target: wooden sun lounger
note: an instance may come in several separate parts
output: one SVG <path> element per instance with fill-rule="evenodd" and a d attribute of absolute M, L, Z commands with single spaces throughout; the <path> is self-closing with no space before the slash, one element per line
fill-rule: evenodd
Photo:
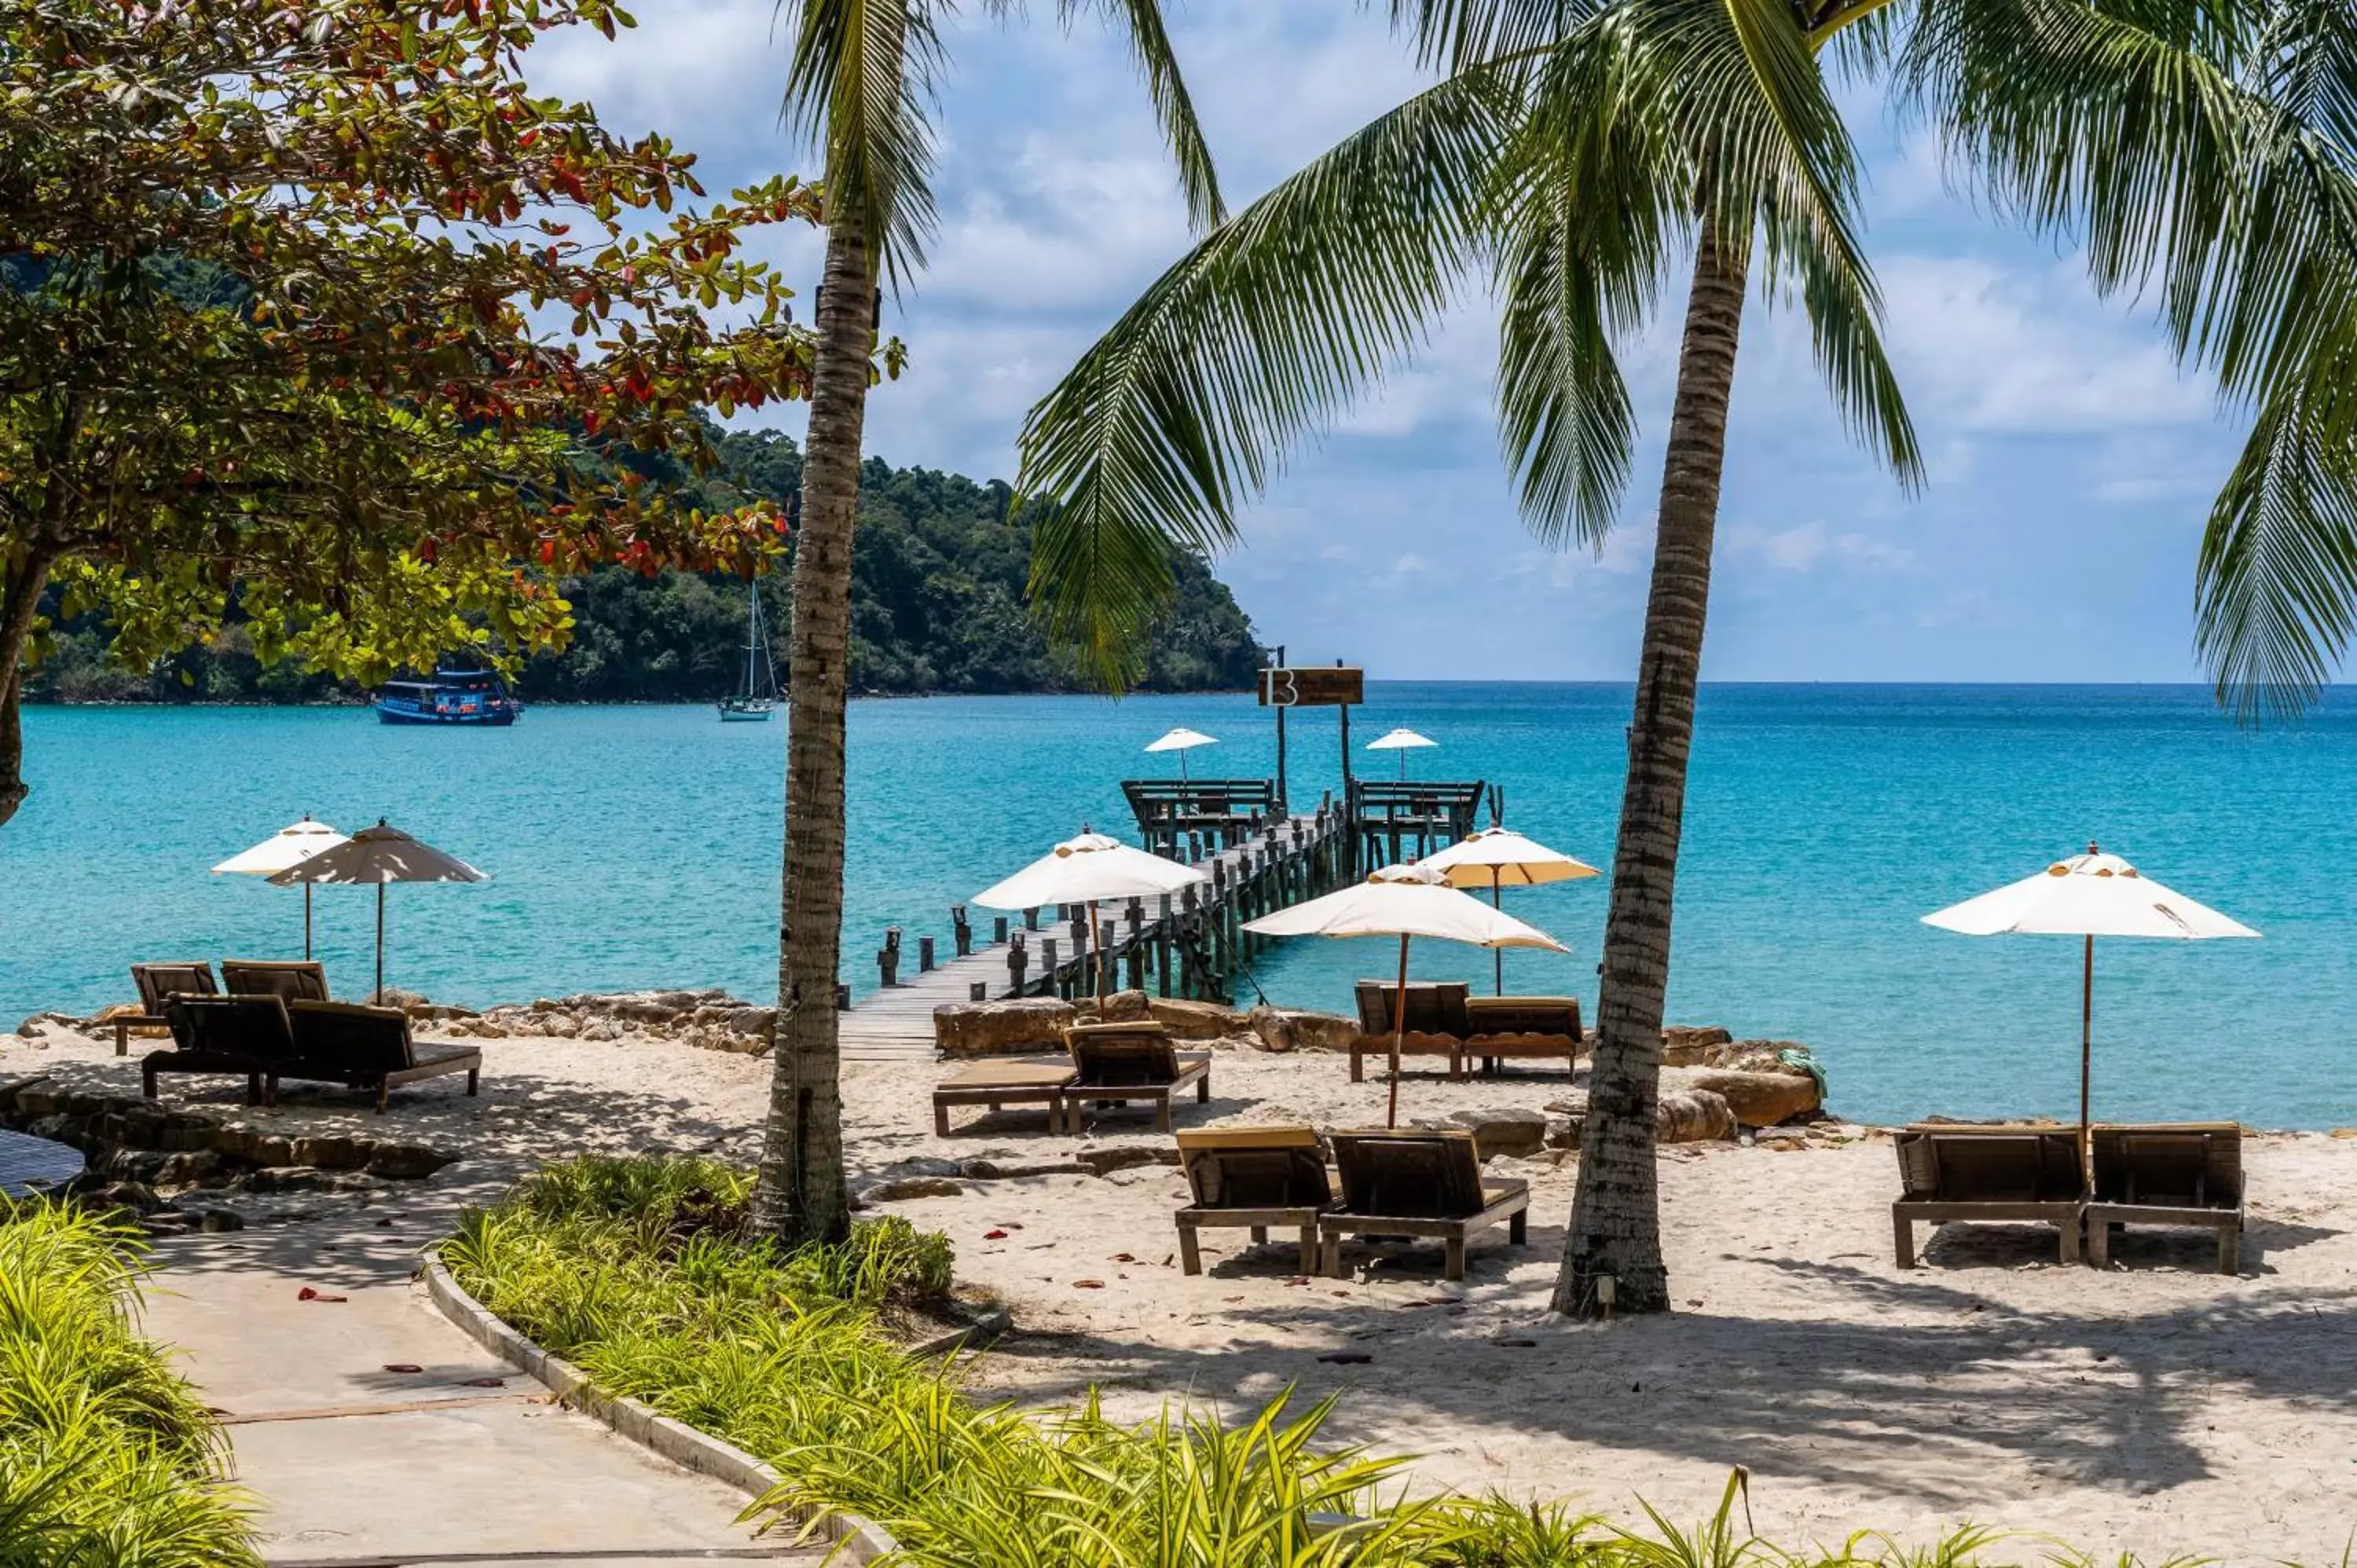
<path fill-rule="evenodd" d="M 996 1112 L 1006 1105 L 1040 1103 L 1047 1108 L 1050 1133 L 1061 1131 L 1064 1118 L 1063 1091 L 1075 1074 L 1070 1062 L 1017 1058 L 981 1061 L 970 1064 L 936 1086 L 931 1096 L 936 1135 L 950 1137 L 949 1114 L 953 1107 L 980 1104 Z"/>
<path fill-rule="evenodd" d="M 2126 1225 L 2210 1228 L 2217 1233 L 2217 1273 L 2230 1275 L 2239 1271 L 2239 1243 L 2245 1219 L 2241 1125 L 2228 1122 L 2096 1126 L 2090 1131 L 2093 1188 L 2086 1212 L 2090 1261 L 2096 1267 L 2108 1266 L 2111 1230 Z"/>
<path fill-rule="evenodd" d="M 2060 1236 L 2061 1262 L 2079 1260 L 2084 1187 L 2076 1128 L 2038 1125 L 1920 1124 L 1900 1130 L 1894 1136 L 1902 1175 L 1902 1195 L 1892 1206 L 1896 1262 L 1902 1269 L 1916 1266 L 1912 1228 L 1918 1220 L 1938 1225 L 1951 1221 L 2035 1221 L 2055 1225 Z"/>
<path fill-rule="evenodd" d="M 1410 982 L 1405 992 L 1405 1034 L 1399 1045 L 1402 1057 L 1436 1056 L 1447 1058 L 1451 1079 L 1465 1079 L 1466 1037 L 1471 1031 L 1466 1008 L 1470 987 L 1462 982 Z M 1400 1001 L 1400 988 L 1393 982 L 1361 980 L 1354 986 L 1361 1032 L 1350 1047 L 1351 1082 L 1362 1081 L 1367 1056 L 1387 1064 L 1394 1034 L 1394 1010 Z"/>
<path fill-rule="evenodd" d="M 268 1075 L 266 1092 L 274 1099 L 276 1082 L 282 1079 L 332 1082 L 375 1093 L 375 1112 L 384 1114 L 392 1089 L 434 1077 L 465 1072 L 467 1095 L 478 1094 L 482 1056 L 479 1047 L 454 1045 L 419 1045 L 413 1040 L 408 1016 L 402 1009 L 306 1000 L 288 1004 L 296 1047 L 295 1056 Z"/>
<path fill-rule="evenodd" d="M 224 991 L 236 994 L 276 993 L 290 1004 L 299 1001 L 327 1001 L 330 999 L 323 965 L 312 961 L 222 961 L 221 967 Z"/>
<path fill-rule="evenodd" d="M 1467 1243 L 1473 1233 L 1505 1221 L 1511 1245 L 1526 1244 L 1529 1196 L 1526 1184 L 1518 1180 L 1482 1180 L 1472 1133 L 1465 1131 L 1336 1131 L 1330 1138 L 1342 1185 L 1342 1202 L 1318 1218 L 1324 1251 L 1325 1273 L 1343 1278 L 1342 1242 L 1346 1236 L 1429 1236 L 1443 1239 L 1446 1249 L 1445 1278 L 1454 1281 L 1464 1278 Z"/>
<path fill-rule="evenodd" d="M 1299 1237 L 1299 1273 L 1317 1273 L 1318 1219 L 1335 1203 L 1334 1187 L 1316 1131 L 1307 1126 L 1184 1130 L 1176 1135 L 1193 1202 L 1176 1213 L 1183 1273 L 1193 1275 L 1202 1273 L 1197 1232 L 1204 1228 L 1246 1228 L 1254 1244 L 1266 1242 L 1270 1229 L 1294 1230 Z"/>
<path fill-rule="evenodd" d="M 116 1056 L 127 1056 L 130 1031 L 135 1028 L 168 1027 L 169 1021 L 165 1011 L 167 1001 L 175 994 L 214 995 L 221 993 L 209 961 L 135 963 L 129 967 L 139 997 L 140 1012 L 136 1015 L 121 1015 L 113 1019 Z"/>
<path fill-rule="evenodd" d="M 147 1055 L 141 1063 L 143 1093 L 150 1101 L 158 1097 L 157 1077 L 162 1073 L 235 1075 L 247 1079 L 247 1103 L 273 1103 L 275 1071 L 295 1057 L 295 1041 L 285 1004 L 275 993 L 253 996 L 181 994 L 173 995 L 164 1004 L 164 1016 L 174 1036 L 174 1047 Z"/>
<path fill-rule="evenodd" d="M 1567 1073 L 1576 1072 L 1576 1058 L 1583 1043 L 1580 1006 L 1577 997 L 1469 996 L 1466 1004 L 1469 1030 L 1464 1055 L 1479 1060 L 1484 1072 L 1496 1073 L 1507 1060 L 1564 1061 Z"/>
<path fill-rule="evenodd" d="M 1177 1052 L 1167 1031 L 1154 1023 L 1114 1023 L 1071 1026 L 1063 1032 L 1075 1073 L 1062 1092 L 1067 1132 L 1081 1133 L 1082 1107 L 1146 1102 L 1154 1105 L 1158 1131 L 1171 1132 L 1173 1101 L 1181 1091 L 1193 1087 L 1199 1102 L 1210 1101 L 1210 1052 Z"/>

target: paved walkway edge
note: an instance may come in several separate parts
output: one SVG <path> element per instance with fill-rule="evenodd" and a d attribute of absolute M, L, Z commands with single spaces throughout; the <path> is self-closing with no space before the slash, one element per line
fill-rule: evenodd
<path fill-rule="evenodd" d="M 494 1355 L 528 1373 L 565 1402 L 624 1437 L 687 1469 L 721 1481 L 757 1498 L 784 1483 L 783 1475 L 748 1454 L 712 1435 L 661 1414 L 640 1401 L 608 1395 L 597 1389 L 579 1369 L 531 1342 L 468 1294 L 436 1258 L 428 1256 L 420 1273 L 430 1298 L 446 1317 Z M 822 1520 L 814 1533 L 833 1544 L 829 1561 L 867 1565 L 899 1550 L 898 1542 L 883 1527 L 855 1514 L 834 1513 Z"/>

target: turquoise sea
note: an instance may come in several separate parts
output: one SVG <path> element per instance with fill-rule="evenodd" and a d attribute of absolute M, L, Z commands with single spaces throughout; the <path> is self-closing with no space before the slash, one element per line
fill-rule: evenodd
<path fill-rule="evenodd" d="M 1809 1043 L 1828 1064 L 1835 1108 L 1866 1119 L 2073 1112 L 2080 948 L 2069 938 L 1962 938 L 1919 925 L 1920 914 L 2024 875 L 2097 837 L 2156 878 L 2260 929 L 2263 941 L 2098 945 L 2096 1104 L 2099 1115 L 2237 1117 L 2270 1128 L 2356 1124 L 2357 705 L 2337 701 L 2300 727 L 2239 733 L 2192 687 L 1743 686 L 1705 689 L 1680 888 L 1671 1017 Z M 704 707 L 537 708 L 507 732 L 385 728 L 361 710 L 36 709 L 27 714 L 28 805 L 0 834 L 0 1026 L 37 1009 L 88 1010 L 126 997 L 133 960 L 300 954 L 300 894 L 205 868 L 308 811 L 349 831 L 383 816 L 491 872 L 490 884 L 391 889 L 388 982 L 468 1004 L 656 984 L 723 985 L 753 999 L 774 995 L 783 724 L 724 725 Z M 1246 697 L 872 700 L 854 704 L 845 977 L 866 989 L 884 927 L 949 939 L 948 908 L 1082 825 L 1127 829 L 1119 779 L 1171 768 L 1138 748 L 1176 724 L 1221 736 L 1194 771 L 1265 777 L 1275 767 L 1272 718 Z M 1359 744 L 1405 723 L 1443 743 L 1410 758 L 1417 776 L 1501 782 L 1510 823 L 1557 847 L 1609 866 L 1629 690 L 1611 685 L 1376 683 L 1352 722 Z M 1510 988 L 1594 996 L 1603 879 L 1508 895 L 1511 908 L 1571 943 L 1574 956 L 1510 955 Z M 1352 976 L 1384 972 L 1378 943 L 1313 942 L 1269 955 L 1255 978 L 1275 1001 L 1345 1009 Z M 319 889 L 320 953 L 339 990 L 367 988 L 373 897 L 366 888 Z M 1292 722 L 1296 803 L 1339 780 L 1336 722 L 1330 710 Z M 1486 979 L 1489 955 L 1421 944 L 1418 973 Z M 1359 755 L 1360 771 L 1394 772 L 1388 754 Z"/>

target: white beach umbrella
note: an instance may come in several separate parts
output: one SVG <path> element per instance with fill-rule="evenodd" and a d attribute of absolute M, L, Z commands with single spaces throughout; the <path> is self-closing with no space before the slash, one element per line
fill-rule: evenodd
<path fill-rule="evenodd" d="M 1048 854 L 974 897 L 972 901 L 986 908 L 1018 910 L 1055 904 L 1086 904 L 1091 946 L 1096 946 L 1098 901 L 1161 896 L 1210 881 L 1206 873 L 1084 829 L 1079 836 L 1057 844 Z M 1101 950 L 1096 953 L 1099 995 L 1109 990 L 1107 969 Z"/>
<path fill-rule="evenodd" d="M 1501 826 L 1482 830 L 1419 861 L 1421 866 L 1444 873 L 1450 885 L 1461 888 L 1487 887 L 1492 894 L 1493 907 L 1501 906 L 1501 888 L 1506 886 L 1529 886 L 1600 875 L 1599 869 Z M 1502 951 L 1494 954 L 1496 991 L 1502 995 Z"/>
<path fill-rule="evenodd" d="M 1395 1126 L 1410 940 L 1418 936 L 1495 949 L 1532 948 L 1562 952 L 1570 950 L 1550 936 L 1448 885 L 1447 873 L 1418 864 L 1381 867 L 1365 881 L 1246 923 L 1243 929 L 1259 936 L 1398 937 L 1400 945 L 1390 1067 L 1389 1125 Z"/>
<path fill-rule="evenodd" d="M 211 867 L 212 873 L 272 876 L 326 849 L 347 842 L 346 836 L 324 822 L 317 822 L 307 815 L 269 838 Z M 304 906 L 305 960 L 312 957 L 312 903 L 310 886 L 306 884 Z"/>
<path fill-rule="evenodd" d="M 1217 738 L 1183 726 L 1174 728 L 1144 748 L 1149 754 L 1173 752 L 1178 753 L 1182 781 L 1187 778 L 1186 753 L 1193 748 L 1219 744 Z"/>
<path fill-rule="evenodd" d="M 343 843 L 321 851 L 269 878 L 273 884 L 375 885 L 377 888 L 376 995 L 381 1000 L 383 985 L 384 925 L 384 886 L 391 883 L 477 883 L 490 880 L 486 873 L 381 821 L 378 824 L 354 834 Z"/>
<path fill-rule="evenodd" d="M 1414 749 L 1437 747 L 1439 743 L 1404 726 L 1395 728 L 1368 744 L 1364 749 L 1394 751 L 1399 753 L 1400 779 L 1405 779 L 1406 751 Z"/>
<path fill-rule="evenodd" d="M 2189 940 L 2258 937 L 2261 933 L 2147 878 L 2121 857 L 2103 854 L 2092 842 L 2086 854 L 2064 859 L 2027 878 L 1921 918 L 1925 924 L 1967 935 L 2029 934 L 2078 936 L 2083 939 L 2081 1139 L 2083 1162 L 2090 1118 L 2093 949 L 2096 936 Z"/>

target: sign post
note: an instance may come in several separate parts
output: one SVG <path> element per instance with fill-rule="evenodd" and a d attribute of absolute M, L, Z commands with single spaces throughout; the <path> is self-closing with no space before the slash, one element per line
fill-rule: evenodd
<path fill-rule="evenodd" d="M 1287 764 L 1286 712 L 1286 706 L 1277 706 L 1275 716 L 1277 753 L 1276 770 L 1276 799 L 1280 817 L 1290 816 Z M 1286 651 L 1284 645 L 1278 645 L 1275 650 L 1275 669 L 1285 666 Z"/>
<path fill-rule="evenodd" d="M 1259 703 L 1276 709 L 1279 730 L 1279 795 L 1284 796 L 1285 770 L 1284 736 L 1286 709 L 1331 705 L 1340 709 L 1340 755 L 1345 813 L 1355 812 L 1351 801 L 1352 781 L 1349 713 L 1351 706 L 1363 702 L 1363 669 L 1344 666 L 1338 660 L 1334 666 L 1289 667 L 1281 663 L 1260 671 Z M 1353 830 L 1349 836 L 1353 871 L 1356 866 L 1356 833 Z"/>

